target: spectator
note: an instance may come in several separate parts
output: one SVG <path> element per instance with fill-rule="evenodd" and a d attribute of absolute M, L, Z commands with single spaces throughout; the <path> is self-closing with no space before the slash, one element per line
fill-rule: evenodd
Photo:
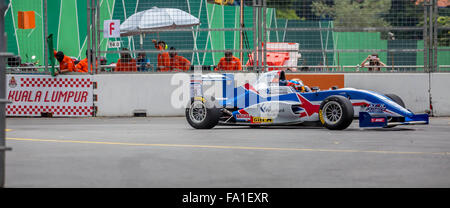
<path fill-rule="evenodd" d="M 239 59 L 239 58 L 233 56 L 232 52 L 228 50 L 228 51 L 225 52 L 225 57 L 221 58 L 217 67 L 215 70 L 226 71 L 241 71 L 242 69 L 241 63 Z"/>
<path fill-rule="evenodd" d="M 149 59 L 147 58 L 145 53 L 140 53 L 138 54 L 137 63 L 137 70 L 140 72 L 147 72 L 151 68 L 152 72 L 153 70 L 153 66 L 151 64 Z"/>
<path fill-rule="evenodd" d="M 191 64 L 189 60 L 182 56 L 178 56 L 178 55 L 175 48 L 173 47 L 171 47 L 169 51 L 170 58 L 171 70 L 181 70 L 185 72 L 189 70 L 191 66 Z"/>
<path fill-rule="evenodd" d="M 121 56 L 116 65 L 115 71 L 118 72 L 127 72 L 131 71 L 136 72 L 137 70 L 136 60 L 132 58 L 129 52 L 128 52 L 129 50 L 125 48 L 123 48 L 122 50 L 123 52 L 119 55 Z"/>
<path fill-rule="evenodd" d="M 302 67 L 299 69 L 302 71 L 309 71 L 309 67 L 307 65 L 307 60 L 308 59 L 304 58 L 302 60 Z"/>
<path fill-rule="evenodd" d="M 368 69 L 370 71 L 379 71 L 382 69 L 379 67 L 370 67 L 371 66 L 387 66 L 382 62 L 380 60 L 380 58 L 379 58 L 377 53 L 373 53 L 373 54 L 368 56 L 361 64 L 361 67 L 369 67 Z"/>
<path fill-rule="evenodd" d="M 86 50 L 86 58 L 82 60 L 76 65 L 75 70 L 76 72 L 87 73 L 88 73 L 88 50 Z M 91 63 L 91 71 L 93 68 L 92 63 L 94 60 L 94 55 L 92 49 L 91 51 L 91 57 L 90 55 Z M 96 61 L 96 66 L 98 66 L 98 61 Z"/>
<path fill-rule="evenodd" d="M 55 58 L 57 59 L 60 64 L 59 73 L 58 71 L 55 73 L 56 75 L 60 73 L 62 73 L 73 72 L 75 67 L 74 64 L 73 60 L 69 57 L 64 55 L 65 54 L 61 51 L 58 51 L 58 53 L 55 49 L 54 54 Z"/>
<path fill-rule="evenodd" d="M 158 55 L 157 67 L 157 71 L 165 72 L 170 71 L 170 57 L 168 52 L 166 52 L 167 45 L 166 44 L 164 41 L 159 41 L 158 43 L 155 39 L 151 41 L 155 44 L 155 48 L 161 52 Z"/>

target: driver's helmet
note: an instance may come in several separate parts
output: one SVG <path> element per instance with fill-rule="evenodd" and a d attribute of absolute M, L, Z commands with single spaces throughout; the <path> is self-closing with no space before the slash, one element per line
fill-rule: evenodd
<path fill-rule="evenodd" d="M 291 79 L 293 80 L 289 80 L 287 86 L 291 86 L 292 87 L 296 90 L 300 92 L 306 92 L 305 86 L 301 80 L 299 79 Z"/>

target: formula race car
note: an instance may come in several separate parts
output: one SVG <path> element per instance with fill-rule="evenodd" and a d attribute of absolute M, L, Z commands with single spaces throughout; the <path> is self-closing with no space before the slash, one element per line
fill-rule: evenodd
<path fill-rule="evenodd" d="M 192 75 L 190 86 L 191 100 L 185 111 L 186 117 L 189 124 L 196 129 L 210 129 L 219 124 L 230 125 L 243 125 L 254 127 L 273 125 L 305 125 L 314 123 L 332 130 L 342 130 L 347 128 L 355 118 L 359 118 L 359 127 L 379 127 L 390 128 L 398 125 L 429 124 L 428 114 L 415 114 L 406 108 L 401 98 L 393 94 L 380 94 L 375 92 L 350 88 L 339 89 L 335 87 L 322 91 L 316 87 L 309 88 L 299 80 L 287 80 L 284 71 L 273 71 L 258 75 L 253 84 L 246 83 L 242 86 L 236 87 L 235 83 L 234 74 L 220 74 Z M 212 87 L 204 89 L 212 83 Z M 211 96 L 207 92 L 213 92 Z"/>

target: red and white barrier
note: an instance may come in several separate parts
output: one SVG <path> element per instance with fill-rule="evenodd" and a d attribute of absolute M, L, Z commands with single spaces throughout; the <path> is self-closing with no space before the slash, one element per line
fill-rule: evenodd
<path fill-rule="evenodd" d="M 72 75 L 53 77 L 49 75 L 15 75 L 11 74 L 7 76 L 7 99 L 13 103 L 6 105 L 6 116 L 41 116 L 41 113 L 51 113 L 55 117 L 75 117 L 92 116 L 93 112 L 93 97 L 92 76 L 87 75 Z"/>

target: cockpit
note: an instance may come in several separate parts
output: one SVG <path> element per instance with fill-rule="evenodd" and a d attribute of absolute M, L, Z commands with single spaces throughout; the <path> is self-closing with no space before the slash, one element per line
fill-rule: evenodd
<path fill-rule="evenodd" d="M 282 87 L 289 87 L 296 91 L 302 93 L 307 92 L 318 91 L 316 90 L 312 89 L 304 84 L 300 79 L 294 79 L 290 80 L 286 79 L 286 75 L 284 71 L 271 71 L 273 72 L 268 72 L 261 75 L 258 80 L 256 84 L 256 89 L 262 90 L 267 88 Z"/>
<path fill-rule="evenodd" d="M 287 81 L 285 73 L 284 71 L 280 71 L 279 78 L 279 86 L 289 86 L 296 90 L 298 92 L 303 93 L 307 92 L 311 92 L 311 89 L 303 83 L 300 79 L 296 79 L 288 80 Z"/>

